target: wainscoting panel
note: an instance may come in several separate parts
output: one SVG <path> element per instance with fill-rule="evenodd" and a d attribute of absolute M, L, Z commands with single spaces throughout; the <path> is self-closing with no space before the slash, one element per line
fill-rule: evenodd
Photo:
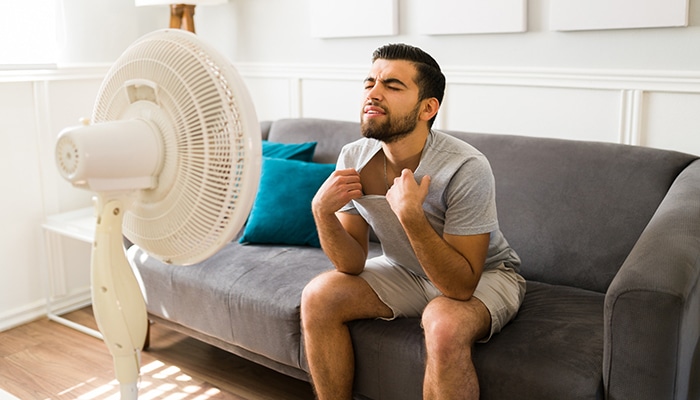
<path fill-rule="evenodd" d="M 362 104 L 362 90 L 363 88 L 361 80 L 338 80 L 316 79 L 303 79 L 301 86 L 301 116 L 309 118 L 321 118 L 354 121 L 359 121 Z"/>
<path fill-rule="evenodd" d="M 520 86 L 452 84 L 448 88 L 442 110 L 445 114 L 442 118 L 446 129 L 485 133 L 506 134 L 614 142 L 620 142 L 620 92 L 612 90 L 572 89 Z"/>
<path fill-rule="evenodd" d="M 299 116 L 300 111 L 299 104 L 299 80 L 292 78 L 285 78 L 245 77 L 245 81 L 256 109 L 257 116 L 260 121 L 269 120 L 273 120 L 295 116 Z"/>
<path fill-rule="evenodd" d="M 642 130 L 641 144 L 645 146 L 676 150 L 700 155 L 700 94 L 659 92 L 649 92 L 644 95 L 643 105 Z"/>
<path fill-rule="evenodd" d="M 586 70 L 517 68 L 493 68 L 449 67 L 444 69 L 448 84 L 445 101 L 436 123 L 436 128 L 581 140 L 590 140 L 656 147 L 700 154 L 700 106 L 700 72 L 692 71 Z M 308 117 L 358 121 L 361 101 L 361 82 L 367 72 L 367 65 L 358 66 L 238 63 L 236 67 L 248 83 L 261 119 Z"/>
<path fill-rule="evenodd" d="M 45 119 L 42 123 L 39 151 L 41 155 L 45 208 L 45 216 L 91 206 L 94 193 L 74 187 L 61 177 L 55 165 L 55 143 L 60 132 L 67 127 L 79 125 L 83 118 L 91 119 L 95 101 L 103 79 L 102 71 L 98 70 L 94 74 L 73 76 L 69 75 L 43 82 L 36 82 L 35 85 L 45 92 L 45 96 L 37 105 L 38 109 L 45 108 Z M 59 236 L 53 245 L 59 247 L 58 251 L 49 252 L 45 255 L 54 259 L 47 260 L 42 272 L 51 269 L 53 291 L 50 297 L 53 311 L 66 311 L 90 302 L 90 266 L 91 244 Z M 55 290 L 62 287 L 62 291 Z"/>
<path fill-rule="evenodd" d="M 61 308 L 69 309 L 89 302 L 89 260 L 91 246 L 84 244 L 77 246 L 59 241 L 60 248 L 52 262 L 60 274 L 50 283 L 48 253 L 41 225 L 48 215 L 91 205 L 92 193 L 74 188 L 62 179 L 55 168 L 55 139 L 62 128 L 79 123 L 79 117 L 90 117 L 99 86 L 107 68 L 103 66 L 86 66 L 54 70 L 18 71 L 6 71 L 0 74 L 0 133 L 4 144 L 0 163 L 6 188 L 1 202 L 6 216 L 8 228 L 0 236 L 0 252 L 4 258 L 4 266 L 0 266 L 0 331 L 46 314 L 49 288 L 54 289 L 56 305 Z"/>
<path fill-rule="evenodd" d="M 3 185 L 0 207 L 3 217 L 3 228 L 0 232 L 0 254 L 3 260 L 0 269 L 0 319 L 15 320 L 12 310 L 17 309 L 28 310 L 43 294 L 42 277 L 37 266 L 41 265 L 42 259 L 39 245 L 42 202 L 41 174 L 36 152 L 37 142 L 33 86 L 32 82 L 0 82 L 0 139 L 3 143 L 0 147 L 0 168 Z"/>

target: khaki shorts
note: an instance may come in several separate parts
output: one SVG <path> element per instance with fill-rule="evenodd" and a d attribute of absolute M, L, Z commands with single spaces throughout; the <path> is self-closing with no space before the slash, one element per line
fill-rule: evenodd
<path fill-rule="evenodd" d="M 393 317 L 384 319 L 389 320 L 401 317 L 419 317 L 429 302 L 442 294 L 427 278 L 415 274 L 404 268 L 393 263 L 383 256 L 379 256 L 368 260 L 364 270 L 360 275 L 372 288 L 378 296 L 393 312 Z M 491 330 L 489 336 L 479 342 L 486 342 L 516 315 L 525 295 L 526 286 L 524 278 L 512 269 L 501 264 L 494 268 L 483 271 L 481 278 L 473 295 L 487 307 L 491 316 Z"/>

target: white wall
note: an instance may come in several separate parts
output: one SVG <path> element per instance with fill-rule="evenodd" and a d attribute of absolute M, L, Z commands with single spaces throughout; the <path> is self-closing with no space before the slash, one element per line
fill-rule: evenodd
<path fill-rule="evenodd" d="M 169 16 L 167 6 L 147 7 L 134 7 L 134 0 L 60 0 L 63 5 L 62 9 L 63 23 L 59 24 L 60 36 L 65 38 L 59 50 L 58 62 L 65 65 L 105 63 L 111 63 L 121 54 L 126 47 L 143 34 L 159 28 L 164 28 L 168 26 Z"/>
<path fill-rule="evenodd" d="M 79 73 L 67 80 L 46 80 L 41 73 L 34 76 L 27 76 L 20 73 L 3 73 L 0 78 L 0 137 L 5 144 L 0 150 L 0 166 L 4 188 L 0 203 L 6 223 L 0 238 L 0 250 L 3 260 L 0 270 L 0 329 L 38 317 L 45 312 L 47 273 L 43 236 L 40 226 L 45 216 L 64 210 L 90 205 L 90 195 L 76 190 L 60 180 L 53 163 L 53 143 L 59 130 L 67 125 L 75 124 L 80 116 L 89 116 L 92 100 L 101 80 L 101 72 L 94 76 Z M 80 256 L 65 251 L 65 261 L 70 264 L 81 263 Z M 76 288 L 84 292 L 89 281 L 83 278 Z M 83 257 L 82 263 L 84 268 L 86 261 Z"/>
<path fill-rule="evenodd" d="M 441 128 L 619 142 L 700 153 L 700 0 L 690 0 L 690 27 L 555 33 L 548 28 L 549 0 L 528 0 L 528 30 L 524 33 L 437 36 L 419 35 L 419 2 L 425 0 L 399 0 L 400 27 L 398 36 L 366 38 L 321 39 L 309 37 L 308 0 L 229 0 L 229 4 L 198 8 L 195 18 L 198 34 L 234 61 L 250 87 L 260 119 L 291 117 L 318 117 L 357 120 L 361 80 L 368 69 L 371 50 L 390 41 L 416 44 L 434 55 L 444 68 L 450 85 L 438 123 Z M 53 148 L 58 130 L 90 114 L 95 95 L 108 66 L 137 37 L 168 24 L 167 6 L 135 8 L 132 0 L 64 0 L 66 43 L 59 56 L 59 70 L 0 72 L 0 136 L 5 144 L 0 151 L 0 169 L 5 187 L 0 201 L 8 226 L 0 236 L 0 330 L 43 315 L 47 264 L 40 224 L 47 215 L 90 205 L 91 194 L 72 188 L 58 176 L 53 165 Z M 79 305 L 88 300 L 88 246 L 64 240 L 62 247 L 65 276 L 64 306 Z"/>
<path fill-rule="evenodd" d="M 445 67 L 469 66 L 474 67 L 510 67 L 619 69 L 696 70 L 700 67 L 700 54 L 694 50 L 700 38 L 700 1 L 690 0 L 690 27 L 572 32 L 552 32 L 549 27 L 549 5 L 553 0 L 528 0 L 528 30 L 524 33 L 430 36 L 418 34 L 421 15 L 419 3 L 426 0 L 399 0 L 400 35 L 390 37 L 339 39 L 319 39 L 309 37 L 308 0 L 231 0 L 230 4 L 197 10 L 200 34 L 214 41 L 227 41 L 222 49 L 237 62 L 333 64 L 366 64 L 373 49 L 388 42 L 404 42 L 417 45 L 429 52 Z M 235 39 L 235 47 L 230 44 Z"/>
<path fill-rule="evenodd" d="M 248 80 L 261 119 L 292 117 L 321 117 L 357 120 L 359 90 L 373 49 L 388 42 L 408 42 L 424 48 L 439 60 L 448 78 L 447 93 L 437 127 L 492 133 L 504 133 L 616 142 L 700 153 L 700 115 L 694 106 L 700 99 L 700 53 L 694 49 L 700 41 L 700 0 L 689 0 L 689 27 L 565 32 L 550 30 L 549 14 L 550 0 L 532 0 L 528 2 L 528 30 L 522 33 L 434 36 L 420 34 L 420 0 L 399 0 L 400 34 L 388 37 L 322 39 L 310 37 L 307 1 L 235 1 L 231 4 L 203 9 L 198 12 L 200 35 L 213 43 L 233 60 Z"/>
<path fill-rule="evenodd" d="M 5 227 L 0 234 L 0 255 L 3 261 L 0 267 L 0 331 L 42 316 L 46 313 L 46 297 L 48 293 L 48 266 L 43 232 L 40 227 L 46 216 L 91 205 L 91 194 L 74 188 L 60 178 L 54 165 L 53 151 L 56 136 L 62 128 L 78 123 L 79 118 L 90 117 L 95 96 L 108 66 L 134 39 L 161 26 L 167 25 L 168 15 L 160 10 L 143 8 L 136 11 L 132 0 L 63 0 L 65 16 L 65 43 L 60 52 L 58 62 L 67 66 L 52 71 L 0 71 L 0 138 L 3 144 L 0 149 L 0 172 L 4 188 L 0 197 L 0 204 L 5 220 Z M 61 279 L 66 291 L 55 296 L 57 307 L 68 309 L 84 304 L 89 298 L 89 245 L 70 239 L 59 241 L 60 257 L 54 262 L 65 265 Z"/>

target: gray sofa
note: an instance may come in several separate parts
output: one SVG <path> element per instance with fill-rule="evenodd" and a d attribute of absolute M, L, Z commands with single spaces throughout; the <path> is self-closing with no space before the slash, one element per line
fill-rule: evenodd
<path fill-rule="evenodd" d="M 498 212 L 502 230 L 523 261 L 521 271 L 527 282 L 527 294 L 518 316 L 488 343 L 475 346 L 475 362 L 484 399 L 651 399 L 700 399 L 700 161 L 698 156 L 654 149 L 614 144 L 460 132 L 449 132 L 479 148 L 490 160 L 496 180 Z M 191 336 L 293 377 L 308 380 L 299 319 L 300 295 L 308 280 L 331 266 L 321 249 L 315 247 L 266 244 L 241 244 L 236 240 L 200 265 L 184 267 L 164 265 L 134 247 L 128 252 L 144 281 L 150 318 Z M 409 400 L 421 398 L 425 346 L 418 318 L 392 321 L 364 320 L 350 324 L 356 355 L 355 392 L 356 398 Z M 263 139 L 283 143 L 317 142 L 314 162 L 334 163 L 342 145 L 359 137 L 358 123 L 311 119 L 291 119 L 263 123 Z M 372 254 L 380 253 L 380 244 L 372 243 Z"/>

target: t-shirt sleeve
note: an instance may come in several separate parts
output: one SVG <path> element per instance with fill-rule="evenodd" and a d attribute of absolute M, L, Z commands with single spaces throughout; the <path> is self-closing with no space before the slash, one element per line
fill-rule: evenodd
<path fill-rule="evenodd" d="M 497 212 L 495 200 L 495 182 L 490 165 L 484 156 L 468 158 L 456 172 L 450 182 L 445 194 L 446 208 L 444 232 L 453 235 L 472 235 L 492 232 L 498 228 Z"/>
<path fill-rule="evenodd" d="M 353 167 L 347 146 L 342 148 L 336 164 L 336 170 L 344 169 Z M 342 212 L 352 214 L 360 214 L 355 207 L 354 202 L 351 200 L 337 212 Z"/>

